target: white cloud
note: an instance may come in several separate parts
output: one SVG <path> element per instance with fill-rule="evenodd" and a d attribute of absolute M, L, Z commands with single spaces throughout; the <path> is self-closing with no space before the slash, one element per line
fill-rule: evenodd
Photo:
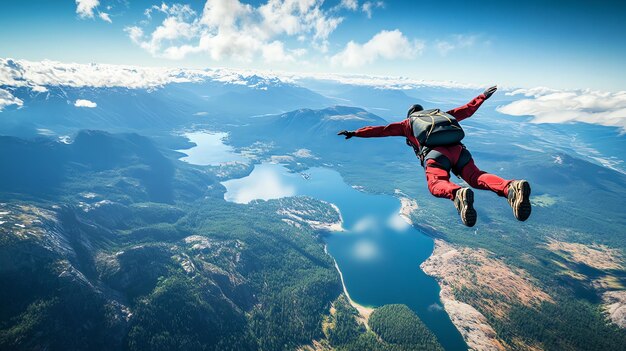
<path fill-rule="evenodd" d="M 139 27 L 135 26 L 128 26 L 130 27 L 125 27 L 124 30 L 129 36 L 132 42 L 138 45 L 141 45 L 142 39 L 144 34 L 143 30 Z"/>
<path fill-rule="evenodd" d="M 356 233 L 361 233 L 367 231 L 371 231 L 375 230 L 379 227 L 376 218 L 372 216 L 368 216 L 360 218 L 357 222 L 356 222 L 352 228 L 352 231 Z"/>
<path fill-rule="evenodd" d="M 262 47 L 262 53 L 263 57 L 266 62 L 291 62 L 295 60 L 293 56 L 285 52 L 284 44 L 278 40 L 273 42 L 266 45 Z"/>
<path fill-rule="evenodd" d="M 428 306 L 428 311 L 432 311 L 430 312 L 437 311 L 442 311 L 445 309 L 441 305 L 437 303 L 434 303 Z"/>
<path fill-rule="evenodd" d="M 519 95 L 523 95 L 527 97 L 538 97 L 544 95 L 546 95 L 559 92 L 559 90 L 549 88 L 545 87 L 533 87 L 535 88 L 525 89 L 518 89 L 511 92 L 504 93 L 506 94 L 504 95 L 510 96 Z"/>
<path fill-rule="evenodd" d="M 240 203 L 249 203 L 250 201 L 259 199 L 263 200 L 276 199 L 284 197 L 293 196 L 297 193 L 296 189 L 293 185 L 285 183 L 277 170 L 273 168 L 256 167 L 251 177 L 244 180 L 238 179 L 227 181 L 223 183 L 227 189 L 225 196 L 225 200 Z"/>
<path fill-rule="evenodd" d="M 338 74 L 324 73 L 292 73 L 275 71 L 231 69 L 185 69 L 154 67 L 101 64 L 87 64 L 65 63 L 46 60 L 38 62 L 33 61 L 6 59 L 0 58 L 0 86 L 21 87 L 29 87 L 36 92 L 43 92 L 46 86 L 56 86 L 61 85 L 75 87 L 106 87 L 145 88 L 152 89 L 171 83 L 214 81 L 232 84 L 246 85 L 252 88 L 263 87 L 256 84 L 249 84 L 246 78 L 254 75 L 272 81 L 277 79 L 283 82 L 296 83 L 300 80 L 307 79 L 329 80 L 344 84 L 366 86 L 388 89 L 412 89 L 426 86 L 433 87 L 472 89 L 478 89 L 483 86 L 459 83 L 451 81 L 433 81 L 421 80 L 404 77 Z M 303 55 L 306 51 L 297 51 L 291 50 L 290 54 L 296 57 Z M 136 35 L 141 35 L 141 29 L 138 27 Z"/>
<path fill-rule="evenodd" d="M 89 64 L 63 63 L 46 60 L 38 62 L 0 58 L 0 86 L 21 87 L 28 87 L 36 92 L 43 92 L 46 86 L 97 87 L 124 87 L 133 89 L 138 88 L 155 88 L 171 83 L 216 81 L 228 84 L 237 84 L 247 86 L 251 88 L 262 88 L 268 84 L 279 83 L 283 81 L 292 81 L 289 75 L 282 75 L 276 72 L 253 70 L 215 69 L 186 69 L 99 64 Z M 263 80 L 249 83 L 248 78 L 252 76 L 259 77 Z"/>
<path fill-rule="evenodd" d="M 331 58 L 331 64 L 346 67 L 358 67 L 370 64 L 382 58 L 390 60 L 399 58 L 410 59 L 420 54 L 424 47 L 423 42 L 417 41 L 411 41 L 401 33 L 398 29 L 391 31 L 381 31 L 366 43 L 360 44 L 350 41 L 347 45 L 345 49 Z"/>
<path fill-rule="evenodd" d="M 454 45 L 446 41 L 438 41 L 435 45 L 437 49 L 442 56 L 446 56 L 449 52 L 453 50 L 455 47 Z"/>
<path fill-rule="evenodd" d="M 144 15 L 150 19 L 153 11 L 157 11 L 165 13 L 167 13 L 169 6 L 163 2 L 160 6 L 156 5 L 154 5 L 144 11 Z"/>
<path fill-rule="evenodd" d="M 256 37 L 247 35 L 237 31 L 222 31 L 215 35 L 205 35 L 201 38 L 198 47 L 190 46 L 188 52 L 207 52 L 213 60 L 218 61 L 231 58 L 244 62 L 250 62 L 263 47 L 263 42 Z"/>
<path fill-rule="evenodd" d="M 300 158 L 316 158 L 312 152 L 308 149 L 303 148 L 297 150 L 293 153 L 291 154 L 293 155 Z"/>
<path fill-rule="evenodd" d="M 410 224 L 396 212 L 389 217 L 387 221 L 387 225 L 391 228 L 397 231 L 403 231 L 410 227 Z"/>
<path fill-rule="evenodd" d="M 76 0 L 76 6 L 77 4 L 76 13 L 82 18 L 93 18 L 94 16 L 94 11 L 99 5 L 99 0 Z"/>
<path fill-rule="evenodd" d="M 356 0 L 341 0 L 340 5 L 341 6 L 348 9 L 352 10 L 356 10 L 358 7 L 358 1 Z"/>
<path fill-rule="evenodd" d="M 102 20 L 109 23 L 112 23 L 109 13 L 101 12 L 98 11 L 98 7 L 100 6 L 100 0 L 75 0 L 76 6 L 76 12 L 79 16 L 79 17 L 84 19 L 88 18 L 92 19 L 95 18 L 95 13 Z M 110 6 L 106 6 L 107 11 L 113 8 Z"/>
<path fill-rule="evenodd" d="M 83 99 L 77 99 L 74 104 L 75 107 L 80 107 L 93 108 L 97 107 L 97 105 L 96 103 L 89 100 Z"/>
<path fill-rule="evenodd" d="M 587 90 L 569 91 L 561 91 L 540 87 L 531 89 L 519 89 L 507 95 L 523 95 L 528 98 L 515 101 L 507 105 L 498 107 L 498 112 L 516 116 L 533 116 L 533 123 L 559 123 L 580 122 L 619 127 L 626 133 L 626 90 L 614 93 Z"/>
<path fill-rule="evenodd" d="M 286 62 L 291 61 L 306 49 L 301 48 L 287 49 L 283 37 L 295 37 L 301 42 L 309 41 L 313 47 L 326 48 L 328 37 L 344 19 L 322 9 L 323 0 L 270 0 L 256 7 L 242 3 L 238 0 L 214 0 L 206 2 L 201 13 L 197 14 L 186 5 L 169 5 L 154 6 L 144 11 L 147 18 L 151 19 L 155 13 L 162 13 L 166 16 L 162 23 L 150 31 L 138 26 L 128 26 L 125 30 L 133 42 L 154 56 L 180 60 L 190 54 L 199 53 L 206 53 L 215 61 L 231 59 L 247 62 L 260 57 L 267 62 Z"/>
<path fill-rule="evenodd" d="M 42 86 L 41 86 L 35 85 L 37 86 L 33 86 L 32 89 L 33 92 L 41 93 L 48 92 L 48 89 L 46 87 Z"/>
<path fill-rule="evenodd" d="M 191 38 L 196 34 L 192 24 L 187 23 L 181 18 L 172 16 L 165 18 L 160 26 L 155 29 L 151 36 L 151 46 L 156 49 L 160 47 L 161 42 L 168 40 L 173 40 L 181 38 Z"/>
<path fill-rule="evenodd" d="M 372 18 L 372 12 L 373 8 L 382 8 L 385 6 L 384 2 L 380 1 L 373 2 L 369 1 L 366 2 L 361 5 L 361 10 L 366 14 L 368 18 Z"/>
<path fill-rule="evenodd" d="M 132 42 L 138 45 L 143 49 L 156 56 L 163 56 L 172 59 L 179 59 L 185 56 L 187 50 L 184 46 L 178 47 L 172 47 L 162 50 L 163 42 L 168 43 L 178 40 L 187 40 L 193 38 L 197 33 L 199 29 L 195 23 L 188 21 L 197 15 L 194 10 L 188 5 L 184 5 L 176 4 L 169 6 L 163 3 L 161 6 L 153 6 L 144 12 L 150 19 L 152 11 L 156 11 L 161 12 L 167 15 L 159 26 L 157 26 L 149 36 L 145 38 L 143 28 L 136 26 L 131 26 L 124 28 Z"/>
<path fill-rule="evenodd" d="M 389 89 L 406 90 L 424 87 L 433 87 L 461 89 L 479 89 L 484 88 L 484 85 L 466 83 L 462 83 L 455 81 L 441 81 L 414 79 L 413 78 L 392 76 L 380 76 L 357 74 L 312 73 L 299 73 L 297 74 L 284 74 L 283 78 L 288 77 L 295 82 L 301 79 L 314 79 L 335 81 L 342 84 L 374 87 L 382 89 Z"/>
<path fill-rule="evenodd" d="M 112 21 L 109 14 L 104 12 L 100 12 L 99 15 L 100 18 L 104 21 L 110 23 L 112 23 Z"/>
<path fill-rule="evenodd" d="M 0 59 L 0 85 L 19 87 L 30 87 L 36 91 L 41 89 L 36 86 L 51 86 L 62 85 L 76 87 L 112 87 L 145 88 L 155 87 L 174 82 L 186 82 L 199 81 L 213 77 L 217 78 L 222 75 L 236 79 L 236 73 L 199 70 L 188 70 L 101 64 L 69 64 L 46 60 L 37 62 L 22 60 Z"/>
<path fill-rule="evenodd" d="M 479 40 L 479 35 L 466 35 L 460 34 L 458 35 L 452 35 L 449 39 L 445 40 L 440 40 L 436 41 L 435 46 L 440 55 L 445 56 L 452 51 L 455 50 L 474 47 Z M 489 43 L 486 40 L 485 43 Z"/>
<path fill-rule="evenodd" d="M 367 260 L 375 258 L 379 255 L 379 250 L 377 246 L 374 242 L 366 240 L 361 240 L 356 242 L 354 246 L 353 252 L 355 257 L 362 260 Z"/>
<path fill-rule="evenodd" d="M 242 4 L 239 0 L 213 0 L 205 3 L 200 23 L 207 26 L 212 29 L 220 29 L 225 28 L 232 29 L 236 27 L 238 21 L 243 20 L 253 12 L 252 7 L 246 4 Z"/>
<path fill-rule="evenodd" d="M 144 15 L 150 19 L 152 14 L 155 11 L 168 15 L 180 17 L 189 17 L 194 15 L 197 13 L 187 4 L 180 4 L 176 3 L 170 6 L 162 2 L 160 6 L 154 5 L 144 11 Z"/>
<path fill-rule="evenodd" d="M 23 101 L 16 97 L 12 95 L 12 93 L 6 90 L 2 89 L 0 89 L 0 112 L 7 106 L 14 105 L 18 105 L 16 106 L 21 107 L 23 105 Z"/>

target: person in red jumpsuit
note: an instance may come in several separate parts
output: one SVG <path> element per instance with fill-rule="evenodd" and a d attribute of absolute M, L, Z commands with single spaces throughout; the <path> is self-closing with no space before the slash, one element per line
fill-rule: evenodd
<path fill-rule="evenodd" d="M 438 157 L 431 157 L 420 153 L 420 145 L 413 132 L 411 121 L 408 117 L 414 112 L 423 110 L 422 105 L 413 105 L 409 110 L 406 119 L 384 126 L 367 126 L 354 131 L 342 131 L 338 133 L 348 139 L 355 137 L 369 138 L 374 137 L 401 136 L 407 138 L 407 143 L 414 148 L 424 167 L 429 190 L 434 196 L 453 200 L 464 224 L 470 227 L 475 224 L 477 215 L 473 206 L 474 196 L 472 189 L 462 187 L 450 181 L 450 171 L 454 172 L 473 188 L 478 189 L 490 190 L 502 197 L 506 197 L 513 210 L 514 215 L 519 221 L 524 221 L 530 216 L 531 208 L 529 199 L 530 193 L 530 184 L 524 180 L 507 180 L 479 169 L 468 151 L 462 143 L 434 147 L 428 151 L 432 154 L 434 150 Z M 472 116 L 482 104 L 486 100 L 498 89 L 494 85 L 465 105 L 446 112 L 455 117 L 459 122 Z"/>

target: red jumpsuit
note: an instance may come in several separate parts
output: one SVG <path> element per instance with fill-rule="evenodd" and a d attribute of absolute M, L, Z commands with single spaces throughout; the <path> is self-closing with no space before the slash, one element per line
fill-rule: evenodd
<path fill-rule="evenodd" d="M 470 159 L 460 172 L 460 177 L 468 183 L 471 187 L 479 189 L 490 190 L 503 197 L 507 197 L 507 187 L 511 181 L 503 179 L 495 175 L 482 171 L 476 167 L 474 160 Z M 434 196 L 453 199 L 456 191 L 462 187 L 450 181 L 450 170 L 445 169 L 433 159 L 429 159 L 425 165 L 425 172 L 429 190 Z M 369 126 L 361 128 L 355 131 L 355 136 L 364 138 L 373 137 L 400 136 L 408 138 L 414 145 L 420 146 L 413 133 L 409 118 L 399 122 L 392 123 L 386 126 Z M 446 112 L 456 118 L 459 122 L 473 115 L 480 106 L 486 99 L 485 95 L 481 94 L 465 105 Z M 455 166 L 463 149 L 461 144 L 435 147 L 433 149 L 438 151 L 448 158 L 452 166 Z"/>

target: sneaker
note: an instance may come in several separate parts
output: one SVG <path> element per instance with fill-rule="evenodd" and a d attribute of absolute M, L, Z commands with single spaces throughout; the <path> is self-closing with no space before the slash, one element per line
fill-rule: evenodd
<path fill-rule="evenodd" d="M 523 180 L 515 180 L 509 183 L 507 200 L 513 210 L 514 216 L 520 221 L 524 221 L 530 217 L 531 211 L 531 204 L 529 199 L 531 191 L 530 185 L 527 181 Z"/>
<path fill-rule="evenodd" d="M 474 197 L 473 190 L 469 188 L 462 188 L 456 191 L 456 195 L 454 200 L 454 204 L 460 216 L 462 221 L 466 226 L 471 227 L 475 225 L 477 217 L 477 213 L 473 207 Z"/>

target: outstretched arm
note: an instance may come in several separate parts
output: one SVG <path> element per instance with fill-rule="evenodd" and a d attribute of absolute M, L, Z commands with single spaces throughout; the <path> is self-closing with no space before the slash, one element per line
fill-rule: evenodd
<path fill-rule="evenodd" d="M 446 112 L 453 116 L 459 121 L 471 117 L 486 99 L 487 99 L 497 90 L 497 86 L 493 86 L 487 89 L 486 89 L 484 93 L 478 96 L 465 105 L 458 107 Z"/>
<path fill-rule="evenodd" d="M 384 126 L 368 126 L 358 129 L 354 131 L 342 131 L 337 134 L 339 135 L 345 135 L 347 140 L 353 136 L 366 138 L 375 137 L 400 136 L 406 136 L 407 125 L 406 121 L 392 123 L 388 125 Z"/>
<path fill-rule="evenodd" d="M 403 122 L 396 122 L 385 126 L 367 126 L 359 129 L 355 131 L 355 136 L 360 137 L 368 138 L 369 137 L 376 137 L 399 136 L 405 136 L 405 126 Z"/>

